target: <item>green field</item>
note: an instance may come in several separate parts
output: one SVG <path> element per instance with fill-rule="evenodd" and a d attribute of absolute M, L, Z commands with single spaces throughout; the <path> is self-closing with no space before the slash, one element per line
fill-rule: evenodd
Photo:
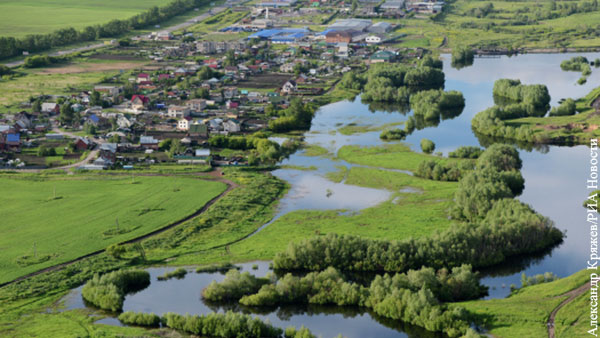
<path fill-rule="evenodd" d="M 78 90 L 91 90 L 97 84 L 111 78 L 120 76 L 123 80 L 134 69 L 140 69 L 149 62 L 136 60 L 131 61 L 109 60 L 102 60 L 82 57 L 73 61 L 45 68 L 27 69 L 20 69 L 19 75 L 12 78 L 0 80 L 0 91 L 4 94 L 0 95 L 0 113 L 5 112 L 8 108 L 19 109 L 16 105 L 22 102 L 28 101 L 29 97 L 43 94 L 48 95 L 66 95 Z M 121 69 L 124 73 L 120 74 Z"/>
<path fill-rule="evenodd" d="M 589 272 L 583 270 L 568 277 L 549 283 L 529 286 L 515 292 L 510 296 L 504 299 L 480 300 L 457 303 L 480 317 L 488 324 L 484 325 L 494 337 L 502 338 L 523 337 L 548 337 L 546 323 L 552 310 L 568 297 L 562 295 L 577 288 L 589 280 Z M 583 337 L 589 327 L 589 290 L 558 311 L 555 321 L 556 337 Z M 587 311 L 587 324 L 585 317 Z M 576 322 L 581 317 L 581 321 Z"/>
<path fill-rule="evenodd" d="M 0 226 L 3 235 L 0 239 L 0 282 L 5 282 L 31 272 L 69 260 L 106 247 L 111 244 L 133 238 L 167 225 L 197 211 L 211 199 L 225 190 L 225 183 L 180 177 L 129 177 L 67 176 L 48 177 L 17 175 L 4 175 L 0 180 L 4 192 L 0 198 L 2 209 L 2 222 Z"/>
<path fill-rule="evenodd" d="M 154 6 L 161 6 L 170 2 L 170 0 L 130 0 L 126 1 L 112 0 L 97 1 L 91 0 L 5 0 L 0 3 L 0 9 L 3 19 L 0 23 L 0 36 L 22 37 L 31 34 L 37 34 L 48 33 L 61 28 L 72 27 L 79 29 L 92 25 L 105 23 L 113 19 L 126 19 Z"/>
<path fill-rule="evenodd" d="M 529 0 L 519 1 L 491 1 L 458 0 L 447 2 L 443 13 L 434 19 L 413 17 L 400 20 L 401 28 L 395 32 L 408 35 L 397 45 L 403 47 L 423 47 L 427 48 L 452 47 L 459 45 L 466 45 L 479 47 L 526 48 L 567 48 L 600 47 L 600 37 L 592 31 L 600 19 L 600 10 L 582 11 L 581 7 L 585 1 L 533 1 Z M 570 6 L 576 3 L 580 8 L 580 12 L 570 13 L 560 6 Z M 489 4 L 494 8 L 486 13 L 477 10 Z M 556 8 L 552 9 L 551 3 L 556 3 Z"/>

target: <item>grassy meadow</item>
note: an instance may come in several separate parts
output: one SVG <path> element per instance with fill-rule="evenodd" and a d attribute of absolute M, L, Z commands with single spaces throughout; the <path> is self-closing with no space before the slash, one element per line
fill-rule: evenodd
<path fill-rule="evenodd" d="M 437 181 L 423 179 L 401 172 L 376 168 L 354 167 L 350 168 L 340 167 L 339 170 L 325 175 L 330 180 L 336 182 L 344 180 L 346 184 L 379 189 L 386 189 L 392 192 L 390 199 L 375 206 L 363 209 L 357 212 L 341 213 L 346 210 L 302 210 L 291 212 L 282 216 L 255 235 L 230 245 L 196 253 L 192 252 L 172 260 L 172 264 L 192 264 L 228 261 L 246 261 L 258 259 L 272 259 L 277 252 L 285 249 L 289 242 L 329 233 L 350 234 L 379 239 L 399 239 L 428 236 L 437 231 L 442 231 L 452 226 L 455 221 L 449 220 L 447 216 L 458 183 Z M 412 152 L 404 144 L 391 144 L 386 146 L 363 148 L 342 148 L 338 155 L 347 161 L 361 164 L 360 155 L 367 152 L 371 158 L 365 159 L 370 165 L 384 168 L 414 170 L 422 160 L 438 157 Z M 326 150 L 317 146 L 313 146 L 307 149 L 313 156 L 326 156 Z M 376 158 L 381 153 L 382 158 Z"/>
<path fill-rule="evenodd" d="M 49 95 L 66 95 L 81 90 L 91 90 L 95 85 L 113 77 L 125 78 L 132 69 L 141 69 L 148 63 L 147 61 L 131 60 L 124 61 L 120 60 L 107 60 L 88 58 L 79 58 L 70 62 L 64 63 L 49 67 L 32 69 L 19 69 L 21 75 L 6 79 L 0 80 L 0 91 L 4 94 L 0 95 L 0 113 L 11 107 L 17 110 L 16 105 L 22 102 L 28 101 L 30 97 L 42 94 Z M 120 74 L 121 69 L 124 73 Z"/>
<path fill-rule="evenodd" d="M 467 45 L 472 46 L 514 48 L 522 47 L 531 48 L 573 48 L 596 47 L 600 46 L 600 37 L 588 31 L 596 26 L 600 18 L 600 11 L 595 11 L 580 13 L 575 13 L 565 16 L 547 19 L 547 15 L 551 13 L 557 16 L 561 15 L 560 5 L 569 5 L 574 2 L 562 1 L 556 1 L 557 9 L 551 9 L 551 2 L 544 2 L 527 0 L 515 2 L 495 0 L 491 1 L 457 0 L 448 3 L 444 14 L 438 16 L 434 19 L 413 17 L 404 19 L 400 22 L 401 28 L 395 32 L 408 35 L 397 45 L 401 47 L 423 47 L 427 48 L 450 47 L 457 45 Z M 477 10 L 489 4 L 493 5 L 493 9 L 486 13 Z M 576 1 L 580 6 L 584 1 Z"/>
<path fill-rule="evenodd" d="M 167 225 L 197 211 L 211 199 L 225 190 L 226 185 L 218 182 L 179 177 L 105 177 L 81 175 L 71 176 L 46 177 L 23 175 L 3 175 L 0 180 L 4 193 L 0 197 L 2 208 L 2 223 L 0 227 L 4 235 L 0 239 L 0 282 L 5 282 L 34 271 L 69 260 L 106 247 L 111 244 L 133 238 Z"/>
<path fill-rule="evenodd" d="M 0 36 L 24 37 L 29 34 L 39 34 L 51 32 L 62 28 L 73 27 L 77 29 L 96 24 L 102 24 L 114 19 L 126 19 L 154 6 L 161 6 L 167 4 L 171 0 L 130 0 L 126 1 L 112 0 L 97 1 L 91 0 L 5 0 L 0 3 L 0 11 L 3 15 L 3 19 L 0 23 Z"/>
<path fill-rule="evenodd" d="M 589 280 L 589 271 L 583 270 L 568 277 L 553 282 L 534 285 L 520 289 L 505 299 L 479 300 L 457 303 L 461 306 L 485 319 L 489 333 L 498 338 L 523 337 L 544 337 L 548 336 L 546 323 L 552 311 L 563 301 L 569 297 L 564 294 L 579 287 Z M 589 324 L 589 290 L 559 310 L 555 319 L 556 337 L 583 337 L 587 332 Z M 587 324 L 585 317 L 587 313 Z"/>

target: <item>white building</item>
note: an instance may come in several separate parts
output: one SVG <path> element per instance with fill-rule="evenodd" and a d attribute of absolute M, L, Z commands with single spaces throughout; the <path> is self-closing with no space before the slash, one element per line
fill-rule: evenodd
<path fill-rule="evenodd" d="M 186 106 L 180 106 L 172 105 L 168 107 L 168 111 L 167 113 L 168 117 L 175 118 L 183 118 L 190 115 L 190 109 Z"/>
<path fill-rule="evenodd" d="M 178 121 L 177 129 L 180 130 L 184 131 L 188 131 L 189 129 L 190 122 L 187 119 L 183 118 Z"/>
<path fill-rule="evenodd" d="M 365 42 L 369 44 L 377 44 L 381 42 L 382 40 L 383 39 L 379 36 L 375 35 L 370 35 L 366 37 Z"/>

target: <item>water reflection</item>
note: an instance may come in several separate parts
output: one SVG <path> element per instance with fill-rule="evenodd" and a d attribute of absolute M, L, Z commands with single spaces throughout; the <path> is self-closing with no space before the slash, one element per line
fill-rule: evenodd
<path fill-rule="evenodd" d="M 324 337 L 334 337 L 341 334 L 349 338 L 360 338 L 365 337 L 376 338 L 409 337 L 443 337 L 445 336 L 430 333 L 420 328 L 381 318 L 364 309 L 352 307 L 319 306 L 311 305 L 288 306 L 269 308 L 264 307 L 258 308 L 243 307 L 236 303 L 224 304 L 213 304 L 205 302 L 201 299 L 201 290 L 214 280 L 221 281 L 225 278 L 223 273 L 196 273 L 192 270 L 182 279 L 172 279 L 165 281 L 158 281 L 157 277 L 175 268 L 151 268 L 147 269 L 151 276 L 151 284 L 145 289 L 125 297 L 123 311 L 150 312 L 160 315 L 170 312 L 196 314 L 206 314 L 212 312 L 221 312 L 232 310 L 252 314 L 269 321 L 276 326 L 284 328 L 290 326 L 299 327 L 303 325 L 319 336 Z M 239 265 L 242 271 L 248 271 L 257 276 L 265 276 L 269 271 L 269 262 L 251 262 Z M 85 305 L 81 297 L 81 287 L 73 290 L 65 299 L 65 305 L 67 309 L 83 308 Z M 113 315 L 97 322 L 113 325 L 121 325 Z"/>

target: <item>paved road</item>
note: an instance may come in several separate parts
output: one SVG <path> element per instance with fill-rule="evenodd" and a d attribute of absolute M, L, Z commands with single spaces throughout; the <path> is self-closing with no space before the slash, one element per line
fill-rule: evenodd
<path fill-rule="evenodd" d="M 162 29 L 160 30 L 164 31 L 173 32 L 188 27 L 213 15 L 218 13 L 226 9 L 228 7 L 216 7 L 211 9 L 210 13 L 206 12 L 200 15 L 182 23 Z M 103 43 L 96 43 L 89 45 L 60 51 L 48 54 L 48 55 L 53 56 L 58 56 L 78 52 L 91 50 L 107 46 Z M 22 65 L 24 62 L 24 60 L 15 61 L 6 63 L 3 64 L 9 67 L 16 67 Z M 141 39 L 143 35 L 139 35 L 132 38 L 132 39 L 137 40 Z"/>

